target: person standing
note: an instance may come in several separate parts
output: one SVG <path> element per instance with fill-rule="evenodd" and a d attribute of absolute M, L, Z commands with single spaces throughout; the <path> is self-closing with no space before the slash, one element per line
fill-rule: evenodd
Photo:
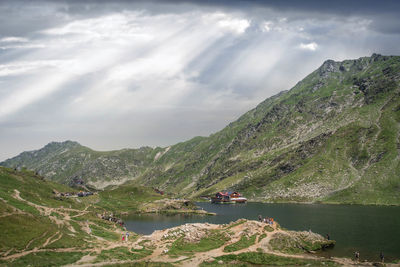
<path fill-rule="evenodd" d="M 384 263 L 384 255 L 382 251 L 381 250 L 380 255 L 381 263 Z"/>
<path fill-rule="evenodd" d="M 130 234 L 128 233 L 130 232 L 126 232 L 126 236 L 125 234 L 126 238 L 125 238 L 127 242 Z"/>
<path fill-rule="evenodd" d="M 358 262 L 360 258 L 360 253 L 357 251 L 356 250 L 354 254 L 355 256 L 355 260 Z"/>

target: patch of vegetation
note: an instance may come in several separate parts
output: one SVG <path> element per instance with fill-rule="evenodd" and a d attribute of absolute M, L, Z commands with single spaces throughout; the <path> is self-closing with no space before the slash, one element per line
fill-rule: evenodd
<path fill-rule="evenodd" d="M 246 222 L 248 220 L 244 219 L 239 219 L 237 222 L 233 223 L 232 223 L 226 228 L 227 230 L 242 224 Z"/>
<path fill-rule="evenodd" d="M 27 200 L 36 204 L 52 207 L 71 206 L 70 208 L 83 209 L 85 206 L 71 199 L 65 199 L 61 201 L 54 198 L 53 189 L 62 192 L 73 191 L 71 188 L 64 185 L 48 181 L 31 171 L 25 170 L 18 171 L 0 166 L 0 197 L 8 201 L 9 200 L 13 202 L 18 201 L 11 197 L 13 196 L 15 188 L 19 191 L 22 198 Z M 19 205 L 24 208 L 28 208 L 27 212 L 38 214 L 38 211 L 34 208 L 23 202 L 19 203 Z M 11 202 L 10 204 L 14 206 Z"/>
<path fill-rule="evenodd" d="M 255 244 L 257 234 L 248 237 L 245 235 L 242 236 L 240 240 L 232 244 L 227 246 L 224 248 L 224 252 L 231 252 L 240 250 L 248 247 Z"/>
<path fill-rule="evenodd" d="M 52 216 L 62 220 L 63 218 L 63 216 L 56 212 L 51 212 L 50 216 Z"/>
<path fill-rule="evenodd" d="M 328 267 L 340 266 L 334 262 L 327 260 L 314 260 L 283 257 L 265 253 L 257 252 L 245 252 L 237 255 L 231 254 L 218 257 L 215 258 L 215 261 L 211 262 L 204 262 L 199 266 L 204 267 L 233 266 L 231 265 L 240 266 L 251 266 L 255 265 L 270 266 L 312 266 L 310 267 L 330 266 Z M 218 261 L 223 261 L 223 264 L 219 264 Z"/>
<path fill-rule="evenodd" d="M 264 233 L 260 235 L 258 239 L 258 243 L 259 242 L 263 241 L 261 240 L 267 237 L 267 234 Z"/>
<path fill-rule="evenodd" d="M 132 257 L 133 255 L 132 254 L 127 247 L 118 247 L 108 250 L 102 250 L 101 252 L 97 257 L 95 261 L 96 262 L 101 262 L 109 260 L 126 260 L 133 259 Z"/>
<path fill-rule="evenodd" d="M 269 232 L 273 232 L 274 230 L 274 228 L 269 225 L 266 225 L 264 228 L 265 231 Z"/>
<path fill-rule="evenodd" d="M 132 262 L 134 263 L 130 263 L 118 264 L 120 263 L 104 265 L 102 266 L 106 267 L 171 267 L 176 266 L 170 263 L 154 262 Z"/>
<path fill-rule="evenodd" d="M 64 229 L 63 230 L 63 236 L 58 240 L 45 247 L 48 248 L 73 248 L 71 247 L 78 248 L 86 248 L 91 247 L 91 245 L 86 238 L 88 238 L 87 234 L 84 232 L 78 232 L 77 234 L 71 235 L 71 234 L 68 230 Z"/>
<path fill-rule="evenodd" d="M 12 267 L 23 266 L 47 267 L 60 266 L 74 263 L 80 259 L 87 254 L 80 252 L 55 252 L 48 251 L 42 252 L 32 253 L 22 257 L 18 258 L 11 262 L 6 265 Z"/>
<path fill-rule="evenodd" d="M 211 250 L 220 247 L 230 240 L 227 234 L 221 231 L 211 230 L 206 237 L 202 238 L 199 242 L 191 243 L 185 242 L 183 237 L 178 238 L 177 240 L 173 242 L 168 252 L 168 254 L 172 256 L 181 255 L 190 255 L 195 252 L 202 252 Z"/>
<path fill-rule="evenodd" d="M 112 190 L 107 190 L 99 193 L 99 201 L 95 206 L 101 207 L 107 210 L 112 211 L 116 214 L 123 212 L 135 212 L 139 211 L 141 206 L 146 203 L 164 198 L 161 195 L 156 193 L 152 188 L 148 188 L 140 186 L 137 186 L 137 184 L 126 184 Z"/>
<path fill-rule="evenodd" d="M 0 218 L 0 251 L 4 252 L 12 248 L 14 249 L 21 250 L 25 248 L 31 240 L 31 246 L 42 244 L 44 240 L 56 232 L 57 228 L 51 221 L 46 218 L 42 217 L 36 217 L 23 214 L 14 215 Z"/>
<path fill-rule="evenodd" d="M 335 242 L 334 240 L 327 240 L 322 237 L 316 234 L 308 234 L 305 232 L 291 232 L 287 233 L 278 233 L 274 235 L 270 242 L 271 247 L 275 250 L 287 253 L 293 254 L 321 250 L 321 249 L 334 246 Z"/>
<path fill-rule="evenodd" d="M 104 239 L 112 241 L 116 241 L 120 239 L 120 237 L 117 233 L 105 230 L 105 229 L 95 225 L 91 225 L 90 227 L 92 230 L 92 234 L 97 236 L 100 237 L 104 238 Z"/>
<path fill-rule="evenodd" d="M 133 255 L 133 259 L 141 259 L 145 257 L 150 256 L 153 252 L 153 250 L 143 247 L 142 249 L 136 249 L 132 248 Z"/>

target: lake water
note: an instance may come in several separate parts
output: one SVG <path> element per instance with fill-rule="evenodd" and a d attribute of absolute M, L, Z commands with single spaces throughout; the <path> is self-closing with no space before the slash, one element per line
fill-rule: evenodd
<path fill-rule="evenodd" d="M 324 236 L 328 233 L 332 239 L 337 241 L 335 248 L 322 252 L 326 256 L 352 257 L 355 250 L 359 250 L 361 259 L 366 259 L 370 261 L 378 261 L 380 251 L 384 252 L 386 262 L 400 258 L 400 207 L 388 206 L 335 205 L 311 204 L 277 204 L 255 203 L 224 205 L 205 203 L 196 203 L 205 210 L 219 214 L 215 216 L 183 215 L 176 215 L 170 216 L 153 214 L 145 215 L 134 215 L 124 218 L 128 230 L 143 234 L 150 234 L 155 230 L 165 229 L 187 223 L 206 222 L 217 224 L 227 223 L 242 218 L 257 220 L 259 215 L 272 217 L 283 227 L 290 230 L 310 230 Z"/>

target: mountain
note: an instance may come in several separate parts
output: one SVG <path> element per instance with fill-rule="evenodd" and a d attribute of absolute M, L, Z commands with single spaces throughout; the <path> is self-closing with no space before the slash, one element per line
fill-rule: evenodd
<path fill-rule="evenodd" d="M 7 160 L 1 165 L 12 167 L 24 167 L 28 169 L 35 170 L 40 174 L 54 181 L 72 185 L 74 180 L 81 179 L 89 183 L 90 187 L 103 188 L 110 185 L 121 184 L 141 174 L 149 165 L 154 157 L 156 150 L 149 147 L 145 147 L 138 149 L 126 149 L 115 151 L 103 152 L 95 151 L 83 146 L 76 142 L 69 141 L 63 142 L 51 142 L 41 149 L 22 153 L 18 156 L 12 159 Z"/>
<path fill-rule="evenodd" d="M 105 152 L 97 152 L 73 142 L 52 143 L 37 151 L 25 152 L 0 164 L 11 167 L 22 166 L 36 170 L 49 179 L 67 183 L 78 176 L 89 184 L 98 188 L 129 181 L 192 197 L 214 193 L 219 190 L 239 190 L 252 200 L 263 201 L 284 201 L 380 204 L 400 204 L 400 143 L 399 139 L 400 131 L 400 56 L 371 55 L 373 56 L 339 62 L 327 60 L 320 67 L 290 89 L 267 99 L 220 131 L 208 137 L 199 137 L 165 148 L 144 148 Z"/>

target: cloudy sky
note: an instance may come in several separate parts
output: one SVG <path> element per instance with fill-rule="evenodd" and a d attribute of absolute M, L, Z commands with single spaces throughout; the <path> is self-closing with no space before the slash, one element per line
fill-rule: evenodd
<path fill-rule="evenodd" d="M 370 55 L 375 53 L 400 55 L 400 1 L 313 1 L 80 1 L 0 1 L 0 161 L 26 150 L 38 149 L 50 141 L 74 140 L 97 150 L 108 150 L 128 147 L 153 146 L 165 146 L 200 135 L 205 136 L 217 131 L 266 98 L 292 86 L 328 59 L 340 60 Z"/>

